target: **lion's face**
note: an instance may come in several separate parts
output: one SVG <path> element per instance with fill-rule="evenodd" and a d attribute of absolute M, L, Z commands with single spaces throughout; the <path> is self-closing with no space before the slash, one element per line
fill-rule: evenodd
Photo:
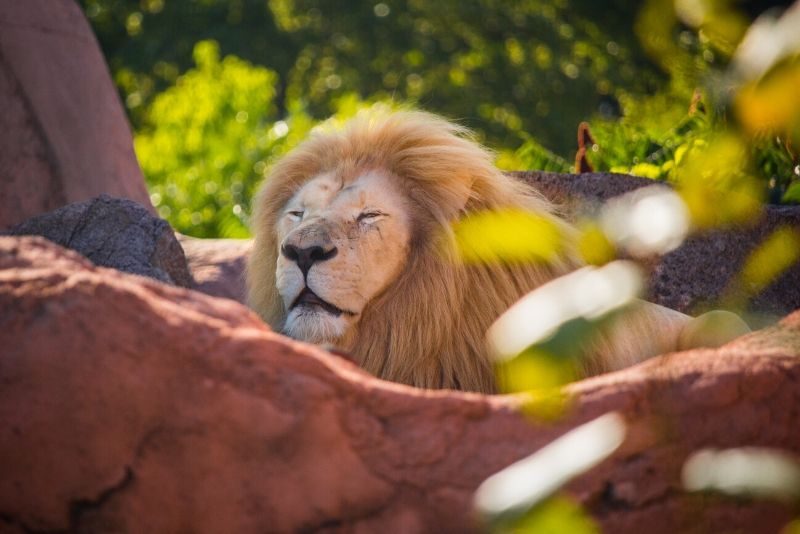
<path fill-rule="evenodd" d="M 407 257 L 411 233 L 411 220 L 406 199 L 392 179 L 382 171 L 367 171 L 346 183 L 332 173 L 317 176 L 305 183 L 288 202 L 279 216 L 277 228 L 279 250 L 276 271 L 276 285 L 287 311 L 283 332 L 294 338 L 317 343 L 338 341 L 356 325 L 366 305 L 388 287 L 401 271 Z"/>

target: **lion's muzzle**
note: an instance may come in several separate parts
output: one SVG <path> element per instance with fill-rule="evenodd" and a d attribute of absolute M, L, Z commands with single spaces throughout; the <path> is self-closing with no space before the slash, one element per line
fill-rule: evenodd
<path fill-rule="evenodd" d="M 326 247 L 314 244 L 310 246 L 302 247 L 289 243 L 285 243 L 281 248 L 281 254 L 286 258 L 296 263 L 303 274 L 304 278 L 307 277 L 308 272 L 313 264 L 331 259 L 338 253 L 338 248 L 330 244 Z"/>

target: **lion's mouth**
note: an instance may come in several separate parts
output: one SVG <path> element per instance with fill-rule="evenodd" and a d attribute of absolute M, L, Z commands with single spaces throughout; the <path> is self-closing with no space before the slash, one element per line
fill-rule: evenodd
<path fill-rule="evenodd" d="M 301 292 L 292 304 L 290 309 L 300 306 L 314 307 L 318 307 L 335 316 L 340 316 L 343 312 L 343 310 L 325 301 L 308 288 L 306 287 Z"/>

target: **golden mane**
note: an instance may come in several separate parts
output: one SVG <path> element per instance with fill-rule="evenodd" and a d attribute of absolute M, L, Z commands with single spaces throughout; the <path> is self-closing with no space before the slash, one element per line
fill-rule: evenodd
<path fill-rule="evenodd" d="M 373 110 L 350 121 L 342 130 L 317 131 L 276 164 L 256 199 L 254 222 L 255 243 L 248 267 L 248 303 L 276 330 L 280 329 L 287 313 L 275 285 L 275 269 L 278 251 L 276 224 L 283 207 L 306 181 L 322 173 L 331 171 L 348 175 L 370 169 L 382 169 L 398 180 L 411 201 L 413 226 L 410 252 L 405 270 L 387 290 L 367 305 L 356 331 L 343 349 L 349 351 L 363 368 L 380 378 L 425 388 L 449 388 L 486 392 L 495 391 L 495 378 L 483 336 L 492 322 L 525 293 L 574 267 L 565 261 L 557 264 L 504 265 L 498 264 L 464 265 L 458 258 L 451 224 L 464 215 L 485 210 L 508 208 L 526 209 L 548 218 L 568 232 L 570 227 L 553 214 L 553 206 L 533 189 L 500 172 L 493 164 L 491 154 L 473 141 L 467 129 L 428 113 L 415 111 L 385 112 Z"/>

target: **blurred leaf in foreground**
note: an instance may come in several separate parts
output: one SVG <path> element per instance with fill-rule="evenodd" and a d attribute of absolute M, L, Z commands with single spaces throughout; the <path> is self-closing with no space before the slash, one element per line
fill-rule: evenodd
<path fill-rule="evenodd" d="M 754 80 L 759 78 L 783 60 L 800 51 L 800 32 L 796 31 L 800 23 L 800 5 L 796 2 L 779 17 L 775 18 L 775 11 L 771 10 L 763 14 L 751 25 L 735 53 L 732 66 L 737 78 L 744 80 Z"/>
<path fill-rule="evenodd" d="M 487 342 L 495 359 L 500 389 L 506 392 L 516 392 L 555 387 L 576 379 L 585 356 L 584 351 L 595 334 L 636 298 L 641 288 L 641 273 L 632 262 L 616 261 L 599 268 L 587 267 L 556 279 L 536 289 L 517 302 L 495 321 L 487 333 Z"/>
<path fill-rule="evenodd" d="M 682 199 L 672 189 L 662 186 L 650 186 L 613 198 L 604 206 L 601 216 L 602 227 L 613 242 L 633 255 L 639 257 L 667 253 L 679 246 L 689 231 L 689 213 Z"/>
<path fill-rule="evenodd" d="M 747 84 L 738 92 L 735 102 L 735 111 L 744 128 L 752 135 L 764 133 L 791 137 L 800 142 L 799 132 L 800 120 L 800 100 L 797 95 L 800 90 L 800 57 L 793 61 L 779 66 L 775 70 L 768 73 L 763 79 Z"/>
<path fill-rule="evenodd" d="M 532 534 L 600 534 L 601 530 L 591 517 L 576 503 L 567 497 L 559 496 L 550 498 L 534 508 L 518 520 L 508 527 L 499 526 L 493 530 L 497 533 Z"/>
<path fill-rule="evenodd" d="M 547 499 L 573 478 L 590 469 L 611 455 L 624 440 L 626 428 L 623 418 L 619 414 L 611 412 L 573 429 L 530 456 L 515 463 L 490 477 L 479 486 L 474 498 L 475 508 L 479 515 L 488 525 L 496 527 L 501 531 L 549 532 L 545 530 L 517 530 L 516 526 L 543 527 L 550 525 L 553 518 L 559 515 L 570 516 L 570 524 L 579 530 L 563 529 L 557 532 L 595 532 L 591 530 L 580 530 L 592 524 L 587 521 L 580 521 L 561 504 L 547 510 Z M 537 513 L 536 507 L 544 504 L 544 509 Z M 517 526 L 514 522 L 524 517 Z"/>
<path fill-rule="evenodd" d="M 516 263 L 537 261 L 542 262 L 550 262 L 557 259 L 563 248 L 564 237 L 556 224 L 551 220 L 533 213 L 520 210 L 502 210 L 481 212 L 464 218 L 455 223 L 453 228 L 457 246 L 461 259 L 467 263 Z"/>
<path fill-rule="evenodd" d="M 745 447 L 721 450 L 705 449 L 694 453 L 684 463 L 682 474 L 683 485 L 689 491 L 713 490 L 733 495 L 744 495 L 773 498 L 790 502 L 797 502 L 800 497 L 800 462 L 780 450 L 754 447 Z"/>
<path fill-rule="evenodd" d="M 786 525 L 781 529 L 780 534 L 800 534 L 800 518 L 792 521 Z"/>
<path fill-rule="evenodd" d="M 585 263 L 589 265 L 600 266 L 607 264 L 616 257 L 616 249 L 614 245 L 608 238 L 603 230 L 597 223 L 591 221 L 587 221 L 578 225 L 579 233 L 577 244 L 578 252 Z"/>
<path fill-rule="evenodd" d="M 750 164 L 747 145 L 741 138 L 727 133 L 714 139 L 710 143 L 696 142 L 688 152 L 680 166 L 675 169 L 675 176 L 678 190 L 688 209 L 692 223 L 697 228 L 704 229 L 752 221 L 760 212 L 764 196 L 763 186 L 750 174 Z"/>
<path fill-rule="evenodd" d="M 782 201 L 788 203 L 795 203 L 800 204 L 800 182 L 796 182 L 790 185 L 783 196 Z M 798 166 L 798 170 L 800 170 L 800 166 Z"/>
<path fill-rule="evenodd" d="M 783 227 L 778 229 L 766 238 L 748 257 L 738 275 L 727 290 L 725 299 L 727 307 L 741 307 L 745 300 L 757 294 L 780 276 L 800 259 L 800 230 L 792 227 Z"/>
<path fill-rule="evenodd" d="M 730 0 L 675 0 L 675 6 L 678 17 L 686 24 L 701 31 L 704 38 L 710 42 L 714 49 L 728 57 L 732 55 L 737 45 L 744 35 L 748 25 L 748 20 L 742 13 L 733 8 L 734 2 Z"/>

